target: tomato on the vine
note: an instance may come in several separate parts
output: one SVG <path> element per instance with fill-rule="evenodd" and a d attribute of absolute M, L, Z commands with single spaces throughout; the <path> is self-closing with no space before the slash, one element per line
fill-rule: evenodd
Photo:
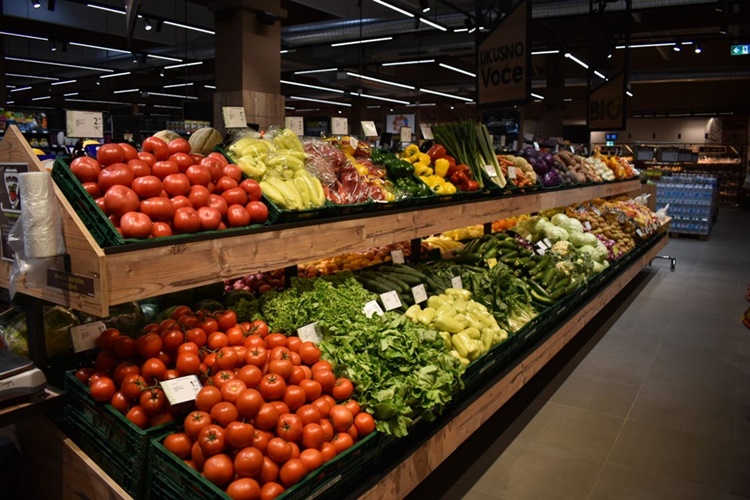
<path fill-rule="evenodd" d="M 206 455 L 213 455 L 224 452 L 225 446 L 225 431 L 220 425 L 208 424 L 199 431 L 197 439 L 202 450 Z"/>
<path fill-rule="evenodd" d="M 205 411 L 194 411 L 186 416 L 183 423 L 184 429 L 190 438 L 194 440 L 198 439 L 199 434 L 201 430 L 212 423 L 210 414 Z"/>
<path fill-rule="evenodd" d="M 168 402 L 165 394 L 160 388 L 151 388 L 143 391 L 140 396 L 139 402 L 144 412 L 148 415 L 155 415 L 165 411 L 168 407 Z"/>
<path fill-rule="evenodd" d="M 286 388 L 286 384 L 281 376 L 274 374 L 266 374 L 261 380 L 258 386 L 258 388 L 263 397 L 270 400 L 276 400 L 282 397 Z"/>

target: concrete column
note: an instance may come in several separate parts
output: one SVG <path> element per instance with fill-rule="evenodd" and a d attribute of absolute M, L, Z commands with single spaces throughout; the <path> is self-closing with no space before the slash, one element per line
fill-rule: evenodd
<path fill-rule="evenodd" d="M 562 66 L 563 58 L 558 54 L 547 55 L 547 62 L 548 71 L 547 86 L 544 91 L 536 92 L 546 97 L 542 103 L 544 109 L 541 122 L 541 136 L 545 138 L 562 136 L 562 127 L 565 83 L 564 82 L 564 74 Z"/>

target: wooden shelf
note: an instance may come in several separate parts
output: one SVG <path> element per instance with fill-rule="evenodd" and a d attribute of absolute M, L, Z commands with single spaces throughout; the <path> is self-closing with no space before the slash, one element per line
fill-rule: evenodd
<path fill-rule="evenodd" d="M 665 247 L 668 241 L 666 236 L 644 253 L 585 305 L 539 345 L 506 371 L 503 377 L 433 435 L 410 455 L 394 467 L 360 498 L 370 500 L 385 498 L 403 498 L 433 471 L 531 379 L 537 373 L 597 314 Z"/>
<path fill-rule="evenodd" d="M 53 408 L 60 407 L 65 403 L 64 393 L 54 388 L 48 387 L 40 397 L 30 401 L 24 401 L 0 408 L 0 428 L 34 416 L 40 414 L 45 413 Z"/>

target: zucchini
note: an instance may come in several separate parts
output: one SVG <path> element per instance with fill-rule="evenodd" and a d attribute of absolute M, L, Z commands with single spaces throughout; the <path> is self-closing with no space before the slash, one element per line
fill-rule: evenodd
<path fill-rule="evenodd" d="M 410 292 L 411 288 L 408 283 L 402 280 L 397 276 L 393 273 L 385 273 L 382 277 L 392 282 L 398 286 L 401 293 L 406 293 Z"/>
<path fill-rule="evenodd" d="M 422 280 L 413 275 L 399 272 L 392 271 L 387 273 L 387 277 L 393 277 L 411 286 L 416 286 L 422 283 Z"/>
<path fill-rule="evenodd" d="M 374 280 L 363 280 L 362 282 L 364 287 L 373 292 L 380 294 L 389 292 L 393 290 L 393 289 L 386 286 Z"/>
<path fill-rule="evenodd" d="M 555 268 L 551 265 L 544 273 L 541 279 L 541 281 L 544 286 L 544 287 L 548 287 L 552 281 L 553 278 L 555 274 Z"/>
<path fill-rule="evenodd" d="M 498 254 L 499 248 L 495 246 L 490 248 L 482 255 L 482 260 L 487 260 L 494 257 Z"/>
<path fill-rule="evenodd" d="M 507 238 L 509 239 L 505 239 L 500 242 L 500 246 L 504 248 L 517 250 L 519 246 L 519 244 L 516 240 L 512 238 Z"/>
<path fill-rule="evenodd" d="M 530 293 L 533 299 L 538 302 L 545 305 L 553 305 L 555 302 L 555 300 L 549 296 L 546 296 L 539 293 L 534 289 L 532 289 Z"/>
<path fill-rule="evenodd" d="M 380 270 L 381 269 L 386 271 L 397 272 L 403 274 L 407 274 L 412 275 L 422 280 L 426 279 L 427 277 L 424 273 L 414 268 L 407 265 L 401 264 L 394 264 L 387 266 L 381 266 Z"/>

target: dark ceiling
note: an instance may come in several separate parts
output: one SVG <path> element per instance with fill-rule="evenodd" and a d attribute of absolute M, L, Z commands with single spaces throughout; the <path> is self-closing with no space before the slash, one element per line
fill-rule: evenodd
<path fill-rule="evenodd" d="M 31 0 L 2 0 L 0 47 L 8 107 L 61 107 L 87 109 L 131 109 L 136 104 L 141 113 L 166 113 L 180 116 L 186 103 L 211 103 L 214 86 L 214 58 L 213 10 L 217 0 L 143 2 L 131 42 L 127 41 L 123 0 L 40 0 L 41 8 L 34 8 Z M 750 42 L 750 0 L 632 0 L 632 10 L 628 13 L 625 0 L 596 0 L 591 14 L 589 0 L 533 0 L 531 31 L 533 51 L 558 51 L 532 56 L 534 93 L 547 98 L 525 106 L 527 116 L 539 116 L 548 105 L 564 103 L 563 119 L 578 120 L 584 118 L 588 71 L 563 54 L 570 53 L 607 77 L 623 69 L 627 51 L 632 97 L 629 101 L 629 114 L 749 112 L 750 56 L 731 57 L 730 44 Z M 476 40 L 486 35 L 486 30 L 465 31 L 467 27 L 490 27 L 493 18 L 509 8 L 511 0 L 428 0 L 429 12 L 421 13 L 422 2 L 415 0 L 391 0 L 387 2 L 415 16 L 410 17 L 371 0 L 281 0 L 289 16 L 282 20 L 282 80 L 365 94 L 367 105 L 408 109 L 420 108 L 429 118 L 444 119 L 475 114 L 474 53 Z M 349 103 L 352 95 L 282 83 L 289 114 L 350 112 L 346 107 L 288 98 L 293 96 Z M 332 43 L 388 37 L 386 41 L 335 47 Z M 418 20 L 420 16 L 445 28 L 445 32 Z M 616 49 L 628 45 L 658 44 L 647 48 Z M 420 64 L 387 65 L 414 60 L 431 61 Z M 357 75 L 398 83 L 401 87 L 363 78 Z M 298 74 L 324 68 L 332 71 Z"/>

